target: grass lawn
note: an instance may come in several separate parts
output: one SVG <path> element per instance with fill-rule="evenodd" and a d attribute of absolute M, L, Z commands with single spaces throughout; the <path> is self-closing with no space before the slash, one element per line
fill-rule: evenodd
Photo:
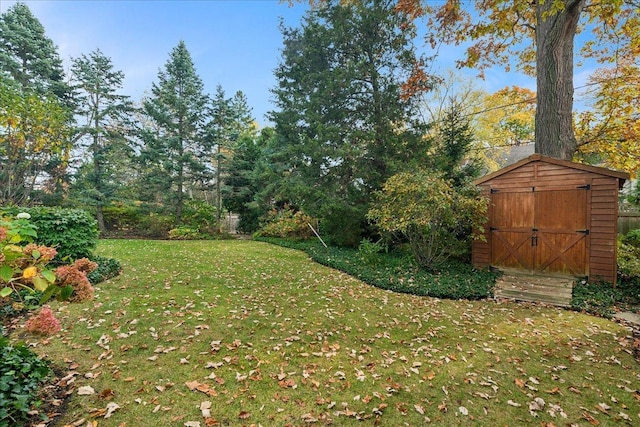
<path fill-rule="evenodd" d="M 98 285 L 95 300 L 82 304 L 52 304 L 63 324 L 63 331 L 54 338 L 41 342 L 28 335 L 22 336 L 33 343 L 35 351 L 71 371 L 67 381 L 73 381 L 73 398 L 56 425 L 85 426 L 94 419 L 97 426 L 250 426 L 353 425 L 418 426 L 426 424 L 495 426 L 636 425 L 640 424 L 640 366 L 633 357 L 627 330 L 608 320 L 559 309 L 484 301 L 454 301 L 392 293 L 369 286 L 344 274 L 311 262 L 303 252 L 251 241 L 167 241 L 120 240 L 100 242 L 98 254 L 119 259 L 125 270 L 120 277 Z"/>

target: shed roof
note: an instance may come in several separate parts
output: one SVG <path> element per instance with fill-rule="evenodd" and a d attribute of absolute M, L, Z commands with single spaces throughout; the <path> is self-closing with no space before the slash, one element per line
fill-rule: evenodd
<path fill-rule="evenodd" d="M 619 186 L 621 189 L 625 181 L 631 176 L 627 173 L 613 170 L 601 167 L 592 166 L 549 157 L 538 154 L 533 154 L 528 157 L 478 179 L 474 181 L 474 185 L 480 185 L 497 177 L 505 174 L 511 171 L 533 162 L 544 162 L 583 171 L 619 179 Z"/>

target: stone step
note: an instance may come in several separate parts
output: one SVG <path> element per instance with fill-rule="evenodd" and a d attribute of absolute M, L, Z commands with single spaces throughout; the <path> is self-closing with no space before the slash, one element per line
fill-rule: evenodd
<path fill-rule="evenodd" d="M 560 306 L 569 307 L 571 304 L 573 284 L 573 279 L 565 277 L 551 277 L 531 275 L 516 275 L 510 274 L 499 277 L 494 290 L 494 296 L 497 298 L 512 299 L 520 301 L 541 302 Z"/>

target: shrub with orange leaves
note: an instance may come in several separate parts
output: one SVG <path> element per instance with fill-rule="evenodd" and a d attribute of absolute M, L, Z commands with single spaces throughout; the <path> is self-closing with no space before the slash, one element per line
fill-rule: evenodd
<path fill-rule="evenodd" d="M 71 265 L 61 266 L 53 270 L 58 279 L 56 284 L 61 287 L 65 287 L 69 286 L 74 290 L 68 300 L 74 302 L 80 302 L 89 300 L 93 298 L 94 290 L 86 275 L 97 268 L 97 264 L 85 258 L 76 261 Z"/>
<path fill-rule="evenodd" d="M 39 312 L 39 313 L 33 316 L 27 321 L 25 326 L 26 330 L 30 332 L 47 336 L 55 334 L 61 330 L 61 326 L 59 321 L 55 316 L 51 308 L 47 306 L 43 306 Z"/>

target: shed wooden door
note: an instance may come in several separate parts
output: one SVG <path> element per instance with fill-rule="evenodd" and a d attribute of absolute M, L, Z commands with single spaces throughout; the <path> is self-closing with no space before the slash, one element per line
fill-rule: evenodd
<path fill-rule="evenodd" d="M 491 195 L 492 207 L 491 228 L 491 264 L 495 266 L 539 272 L 578 276 L 587 276 L 589 239 L 588 222 L 588 185 L 557 187 L 493 188 Z"/>

